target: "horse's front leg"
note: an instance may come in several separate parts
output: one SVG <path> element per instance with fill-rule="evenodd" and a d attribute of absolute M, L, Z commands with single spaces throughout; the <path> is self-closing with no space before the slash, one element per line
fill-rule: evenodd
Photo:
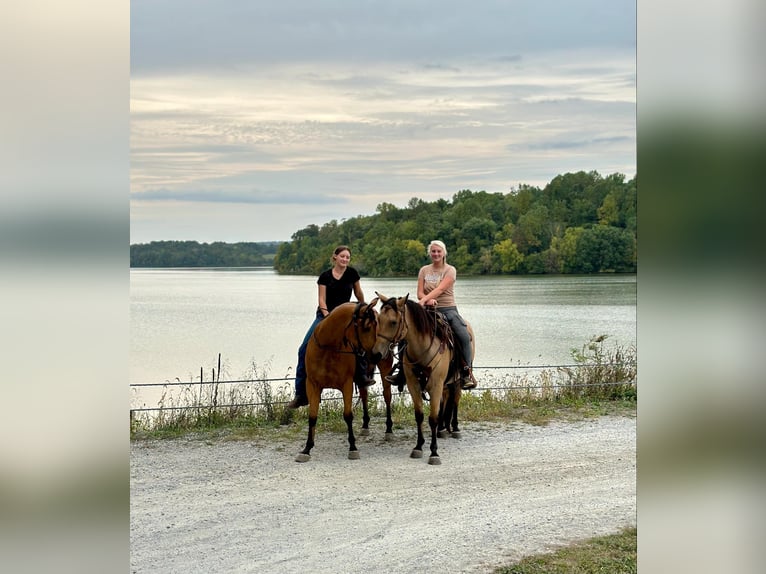
<path fill-rule="evenodd" d="M 411 458 L 422 458 L 422 448 L 425 441 L 422 428 L 424 419 L 423 406 L 423 401 L 417 380 L 409 373 L 407 379 L 408 388 L 412 399 L 415 415 L 417 431 L 417 442 L 415 447 L 410 454 Z"/>
<path fill-rule="evenodd" d="M 348 382 L 344 388 L 343 392 L 344 412 L 343 416 L 347 425 L 348 433 L 349 451 L 348 458 L 354 460 L 361 458 L 356 446 L 355 437 L 352 426 L 353 420 L 352 400 L 353 398 L 353 382 Z"/>

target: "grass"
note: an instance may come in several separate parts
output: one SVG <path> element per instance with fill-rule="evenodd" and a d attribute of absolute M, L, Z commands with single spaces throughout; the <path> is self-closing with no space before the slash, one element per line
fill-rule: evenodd
<path fill-rule="evenodd" d="M 515 420 L 535 425 L 544 425 L 553 420 L 576 420 L 612 414 L 627 416 L 635 416 L 637 397 L 636 381 L 637 367 L 635 347 L 604 348 L 604 335 L 592 338 L 580 349 L 570 350 L 576 367 L 558 367 L 531 373 L 492 375 L 483 378 L 480 389 L 463 393 L 460 405 L 461 422 Z M 284 406 L 292 397 L 292 387 L 286 383 L 276 390 L 268 377 L 268 366 L 262 367 L 254 362 L 235 384 L 220 383 L 220 377 L 226 370 L 219 360 L 217 378 L 214 370 L 210 383 L 191 382 L 187 384 L 166 387 L 157 412 L 131 412 L 131 439 L 154 438 L 171 438 L 192 434 L 210 436 L 253 437 L 264 433 L 277 431 L 288 436 L 295 432 L 304 433 L 307 422 L 307 409 L 289 410 Z M 337 391 L 325 390 L 316 427 L 318 432 L 345 432 L 340 395 Z M 413 423 L 412 403 L 407 391 L 400 394 L 394 390 L 392 417 L 395 429 L 410 428 Z M 370 388 L 370 414 L 374 425 L 382 425 L 385 418 L 385 405 L 381 395 L 382 386 Z M 358 403 L 355 407 L 355 424 L 362 419 Z"/>
<path fill-rule="evenodd" d="M 553 420 L 577 420 L 607 415 L 635 416 L 637 399 L 636 381 L 637 367 L 635 347 L 604 349 L 604 335 L 592 338 L 580 349 L 571 349 L 574 365 L 521 374 L 489 375 L 482 380 L 480 389 L 464 393 L 460 402 L 460 421 L 504 421 L 513 420 L 535 425 L 544 425 Z M 250 437 L 279 430 L 289 435 L 296 426 L 303 432 L 307 423 L 307 408 L 290 411 L 284 405 L 292 399 L 292 387 L 286 383 L 276 390 L 265 368 L 253 362 L 239 380 L 230 384 L 219 382 L 226 369 L 219 361 L 217 378 L 214 371 L 211 383 L 194 382 L 166 387 L 159 403 L 159 410 L 151 412 L 131 412 L 130 435 L 133 440 L 148 438 L 172 438 L 187 435 Z M 340 392 L 327 390 L 323 394 L 317 426 L 317 432 L 345 432 Z M 393 390 L 392 417 L 395 429 L 410 428 L 413 424 L 412 402 L 407 391 L 400 394 Z M 371 424 L 382 425 L 386 414 L 380 386 L 370 388 L 370 408 Z M 355 423 L 361 420 L 361 408 L 355 407 Z"/>
<path fill-rule="evenodd" d="M 554 552 L 526 557 L 514 565 L 500 567 L 494 570 L 494 574 L 635 574 L 637 570 L 637 527 L 630 527 L 612 535 L 599 537 L 565 547 Z"/>

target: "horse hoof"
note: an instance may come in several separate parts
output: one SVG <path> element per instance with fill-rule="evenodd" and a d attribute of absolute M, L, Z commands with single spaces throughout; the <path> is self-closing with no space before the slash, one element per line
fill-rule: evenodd
<path fill-rule="evenodd" d="M 437 436 L 437 437 L 442 439 L 444 438 L 448 438 L 449 436 L 449 432 L 445 430 L 441 430 L 443 431 L 438 431 Z"/>
<path fill-rule="evenodd" d="M 295 461 L 298 462 L 307 462 L 310 460 L 311 456 L 308 454 L 302 453 L 300 453 L 296 456 Z"/>
<path fill-rule="evenodd" d="M 360 458 L 360 454 L 358 450 L 354 451 L 349 451 L 348 458 L 348 459 L 353 460 L 359 460 Z"/>
<path fill-rule="evenodd" d="M 386 434 L 385 432 L 384 439 L 386 441 L 392 441 L 393 439 L 393 433 L 391 432 L 387 432 Z"/>
<path fill-rule="evenodd" d="M 431 456 L 430 458 L 429 456 L 428 464 L 431 465 L 441 465 L 441 461 L 440 457 L 436 456 Z"/>
<path fill-rule="evenodd" d="M 369 436 L 370 434 L 370 433 L 369 429 L 365 428 L 361 428 L 363 429 L 360 429 L 359 434 L 361 436 Z"/>
<path fill-rule="evenodd" d="M 461 432 L 459 431 L 454 431 L 451 433 L 451 437 L 456 439 L 460 439 L 461 437 Z"/>
<path fill-rule="evenodd" d="M 414 449 L 413 449 L 410 456 L 412 458 L 422 458 L 423 454 L 422 450 Z"/>

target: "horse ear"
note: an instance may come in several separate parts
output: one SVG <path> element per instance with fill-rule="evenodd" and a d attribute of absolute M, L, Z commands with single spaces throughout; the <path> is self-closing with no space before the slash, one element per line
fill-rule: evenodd
<path fill-rule="evenodd" d="M 397 300 L 397 305 L 399 309 L 401 309 L 405 307 L 408 300 L 409 294 L 409 293 L 403 297 L 399 298 L 398 302 Z"/>
<path fill-rule="evenodd" d="M 382 302 L 385 303 L 388 299 L 389 298 L 375 291 L 375 293 Z"/>
<path fill-rule="evenodd" d="M 380 298 L 376 297 L 368 304 L 368 308 L 374 308 L 377 304 Z"/>

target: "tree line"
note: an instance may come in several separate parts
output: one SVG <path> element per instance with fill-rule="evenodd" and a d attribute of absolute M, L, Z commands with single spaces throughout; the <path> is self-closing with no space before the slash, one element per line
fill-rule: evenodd
<path fill-rule="evenodd" d="M 282 274 L 317 274 L 330 265 L 330 255 L 337 245 L 347 244 L 353 253 L 352 265 L 364 276 L 413 276 L 428 259 L 425 248 L 432 239 L 441 239 L 447 245 L 449 262 L 457 267 L 461 275 L 498 274 L 555 274 L 617 272 L 635 273 L 637 267 L 636 178 L 626 181 L 624 175 L 617 173 L 604 177 L 594 171 L 558 175 L 543 188 L 521 185 L 504 194 L 462 190 L 453 195 L 452 200 L 440 199 L 429 203 L 414 197 L 402 208 L 389 203 L 378 204 L 375 214 L 308 226 L 294 233 L 289 242 L 199 243 L 195 241 L 158 241 L 130 246 L 130 267 L 233 267 L 270 266 Z"/>
<path fill-rule="evenodd" d="M 160 267 L 248 267 L 273 266 L 275 255 L 280 242 L 251 242 L 229 243 L 222 242 L 204 243 L 199 243 L 195 241 L 154 241 L 144 244 L 131 244 L 130 249 L 130 266 L 139 268 Z"/>
<path fill-rule="evenodd" d="M 426 247 L 433 238 L 444 241 L 448 249 L 448 262 L 456 266 L 462 275 L 496 274 L 584 274 L 608 272 L 635 273 L 637 268 L 636 177 L 626 182 L 623 174 L 615 173 L 604 177 L 595 171 L 558 175 L 543 188 L 524 184 L 504 194 L 481 191 L 462 190 L 454 194 L 451 201 L 440 199 L 429 203 L 413 197 L 402 209 L 388 203 L 379 204 L 374 215 L 356 217 L 339 222 L 333 220 L 321 226 L 310 225 L 294 233 L 290 241 L 279 245 L 274 261 L 276 272 L 287 274 L 317 274 L 330 265 L 330 256 L 336 245 L 347 244 L 353 253 L 352 264 L 363 276 L 412 276 L 427 262 Z"/>

